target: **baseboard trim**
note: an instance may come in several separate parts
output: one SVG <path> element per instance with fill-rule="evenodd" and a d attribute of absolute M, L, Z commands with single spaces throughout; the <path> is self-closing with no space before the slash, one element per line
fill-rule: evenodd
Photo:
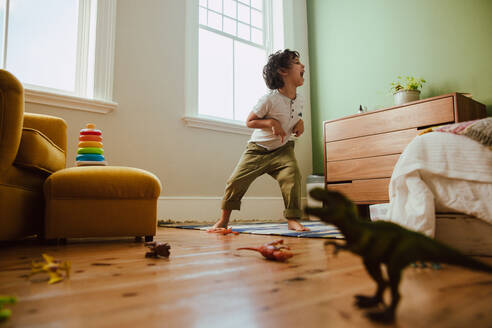
<path fill-rule="evenodd" d="M 192 221 L 215 222 L 220 216 L 220 209 L 222 197 L 214 197 L 179 196 L 175 197 L 159 197 L 157 210 L 158 214 L 158 220 L 164 220 L 173 222 L 184 221 Z M 279 220 L 283 219 L 284 204 L 282 197 L 243 197 L 240 211 L 232 211 L 231 220 Z M 301 198 L 302 207 L 306 206 L 306 197 Z"/>

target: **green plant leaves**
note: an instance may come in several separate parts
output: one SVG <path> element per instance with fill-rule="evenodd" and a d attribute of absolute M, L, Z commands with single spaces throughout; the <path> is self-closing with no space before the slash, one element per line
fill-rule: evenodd
<path fill-rule="evenodd" d="M 390 91 L 391 93 L 395 93 L 402 90 L 418 90 L 422 88 L 422 84 L 426 82 L 426 80 L 422 78 L 417 79 L 412 76 L 399 76 L 401 75 L 397 76 L 397 80 L 391 83 Z"/>

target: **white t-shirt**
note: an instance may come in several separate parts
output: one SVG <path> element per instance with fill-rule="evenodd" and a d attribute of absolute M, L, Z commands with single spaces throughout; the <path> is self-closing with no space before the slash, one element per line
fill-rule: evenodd
<path fill-rule="evenodd" d="M 296 98 L 293 100 L 282 94 L 278 90 L 274 90 L 260 98 L 258 102 L 254 107 L 252 111 L 260 118 L 273 118 L 280 122 L 282 128 L 285 132 L 284 142 L 282 144 L 280 136 L 274 135 L 271 128 L 259 129 L 255 129 L 249 141 L 250 142 L 254 142 L 263 147 L 270 150 L 278 148 L 282 146 L 288 142 L 292 136 L 292 130 L 301 118 L 302 117 L 303 103 L 302 97 L 298 94 L 296 94 Z"/>

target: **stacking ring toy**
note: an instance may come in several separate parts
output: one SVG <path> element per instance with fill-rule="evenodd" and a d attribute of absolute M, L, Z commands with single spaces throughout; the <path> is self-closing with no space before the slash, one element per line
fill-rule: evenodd
<path fill-rule="evenodd" d="M 102 137 L 98 135 L 80 135 L 79 137 L 79 141 L 91 141 L 102 142 Z"/>
<path fill-rule="evenodd" d="M 102 134 L 101 130 L 95 129 L 95 125 L 91 123 L 88 123 L 85 128 L 80 130 L 79 140 L 76 161 L 77 166 L 103 165 L 107 165 L 107 163 L 104 156 L 104 152 L 102 140 Z"/>
<path fill-rule="evenodd" d="M 101 148 L 89 147 L 85 147 L 87 148 L 79 148 L 77 152 L 77 154 L 98 154 L 102 155 L 104 154 L 104 150 Z"/>
<path fill-rule="evenodd" d="M 78 147 L 80 148 L 91 147 L 98 148 L 102 148 L 103 146 L 104 145 L 100 142 L 92 141 L 82 141 L 78 143 Z"/>

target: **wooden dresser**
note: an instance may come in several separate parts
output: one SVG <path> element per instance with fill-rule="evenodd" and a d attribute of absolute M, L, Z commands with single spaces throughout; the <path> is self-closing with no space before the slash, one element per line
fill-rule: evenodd
<path fill-rule="evenodd" d="M 341 191 L 357 204 L 372 204 L 389 202 L 388 187 L 394 166 L 405 147 L 422 129 L 431 126 L 471 120 L 486 117 L 486 110 L 484 105 L 459 93 L 453 93 L 412 102 L 402 105 L 349 116 L 324 122 L 324 146 L 325 182 L 328 189 Z"/>

